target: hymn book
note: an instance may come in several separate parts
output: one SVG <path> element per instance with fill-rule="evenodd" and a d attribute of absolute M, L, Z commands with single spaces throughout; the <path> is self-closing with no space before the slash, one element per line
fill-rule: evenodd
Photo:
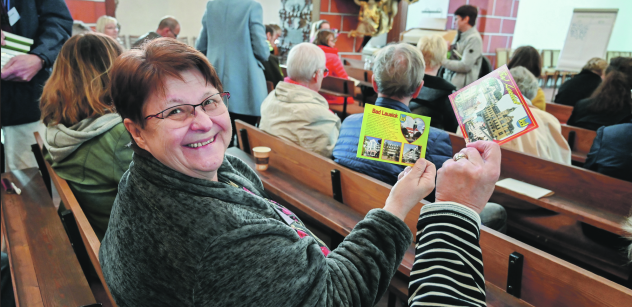
<path fill-rule="evenodd" d="M 538 126 L 525 100 L 512 77 L 506 65 L 499 68 L 449 96 L 454 111 L 464 138 L 467 143 L 480 140 L 493 141 L 501 145 L 526 133 L 537 128 Z"/>

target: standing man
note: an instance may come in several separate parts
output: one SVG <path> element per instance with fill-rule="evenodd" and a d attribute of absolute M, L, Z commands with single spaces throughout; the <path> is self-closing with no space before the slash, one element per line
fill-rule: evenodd
<path fill-rule="evenodd" d="M 50 74 L 51 69 L 63 44 L 70 37 L 73 21 L 67 6 L 63 0 L 49 0 L 45 1 L 29 0 L 2 0 L 2 34 L 1 45 L 5 45 L 4 31 L 32 39 L 34 42 L 28 54 L 15 56 L 9 60 L 2 69 L 1 76 L 1 120 L 5 143 L 6 167 L 13 170 L 38 166 L 29 146 L 35 142 L 33 134 L 41 126 L 40 119 L 39 99 L 42 93 L 43 86 Z"/>
<path fill-rule="evenodd" d="M 148 41 L 158 38 L 163 37 L 177 38 L 180 32 L 180 26 L 178 21 L 174 17 L 170 16 L 165 16 L 160 20 L 157 31 L 151 31 L 138 38 L 132 45 L 132 49 L 135 48 L 139 48 L 143 44 Z"/>
<path fill-rule="evenodd" d="M 451 52 L 450 60 L 444 58 L 442 65 L 446 70 L 443 78 L 451 82 L 458 90 L 477 80 L 478 78 L 482 63 L 482 39 L 480 34 L 475 27 L 477 15 L 477 7 L 469 5 L 463 5 L 456 10 L 454 14 L 458 30 L 458 34 L 450 48 Z"/>
<path fill-rule="evenodd" d="M 265 28 L 263 22 L 263 12 L 261 4 L 253 0 L 214 0 L 208 2 L 202 21 L 202 28 L 195 48 L 205 54 L 216 70 L 225 91 L 231 92 L 231 99 L 228 105 L 233 131 L 233 140 L 236 133 L 234 121 L 238 119 L 254 125 L 258 122 L 261 105 L 267 94 L 267 89 L 263 63 L 269 60 L 270 50 L 266 39 Z"/>

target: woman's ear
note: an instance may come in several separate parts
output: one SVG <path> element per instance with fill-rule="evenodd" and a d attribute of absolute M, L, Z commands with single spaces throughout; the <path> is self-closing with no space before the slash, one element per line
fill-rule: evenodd
<path fill-rule="evenodd" d="M 149 151 L 143 136 L 142 137 L 142 133 L 143 129 L 137 124 L 127 117 L 123 122 L 127 130 L 131 135 L 134 140 L 135 143 L 141 148 L 147 151 Z"/>

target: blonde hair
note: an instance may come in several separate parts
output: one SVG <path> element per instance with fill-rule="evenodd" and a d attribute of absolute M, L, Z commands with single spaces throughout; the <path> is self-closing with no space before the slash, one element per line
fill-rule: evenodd
<path fill-rule="evenodd" d="M 608 65 L 607 61 L 601 58 L 597 57 L 593 57 L 586 63 L 582 69 L 585 70 L 589 70 L 601 76 L 602 75 L 604 74 L 604 71 Z"/>
<path fill-rule="evenodd" d="M 423 56 L 426 66 L 426 67 L 433 68 L 440 66 L 442 62 L 442 60 L 446 58 L 447 52 L 447 44 L 445 40 L 440 36 L 436 34 L 421 37 L 417 44 L 418 49 L 420 50 Z"/>
<path fill-rule="evenodd" d="M 118 22 L 116 18 L 105 15 L 102 16 L 98 18 L 96 25 L 96 32 L 103 33 L 104 33 L 106 25 L 113 23 L 117 25 L 118 27 Z"/>

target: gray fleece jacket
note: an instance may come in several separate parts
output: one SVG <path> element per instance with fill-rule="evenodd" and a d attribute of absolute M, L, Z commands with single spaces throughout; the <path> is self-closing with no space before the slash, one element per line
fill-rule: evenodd
<path fill-rule="evenodd" d="M 455 51 L 461 56 L 456 59 L 452 60 L 443 59 L 442 66 L 446 68 L 445 79 L 450 82 L 459 90 L 464 87 L 477 80 L 482 64 L 482 37 L 475 27 L 474 27 L 462 33 L 458 41 L 455 39 L 454 43 L 456 47 Z"/>
<path fill-rule="evenodd" d="M 147 154 L 136 152 L 129 170 L 122 177 L 106 235 L 102 242 L 99 257 L 105 279 L 118 306 L 372 306 L 381 298 L 412 240 L 412 234 L 404 222 L 385 210 L 377 209 L 370 211 L 337 248 L 331 252 L 316 238 L 306 232 L 294 215 L 265 198 L 261 181 L 247 165 L 235 157 L 227 155 L 218 172 L 219 183 L 190 177 L 170 169 Z M 280 212 L 290 213 L 287 217 Z"/>

